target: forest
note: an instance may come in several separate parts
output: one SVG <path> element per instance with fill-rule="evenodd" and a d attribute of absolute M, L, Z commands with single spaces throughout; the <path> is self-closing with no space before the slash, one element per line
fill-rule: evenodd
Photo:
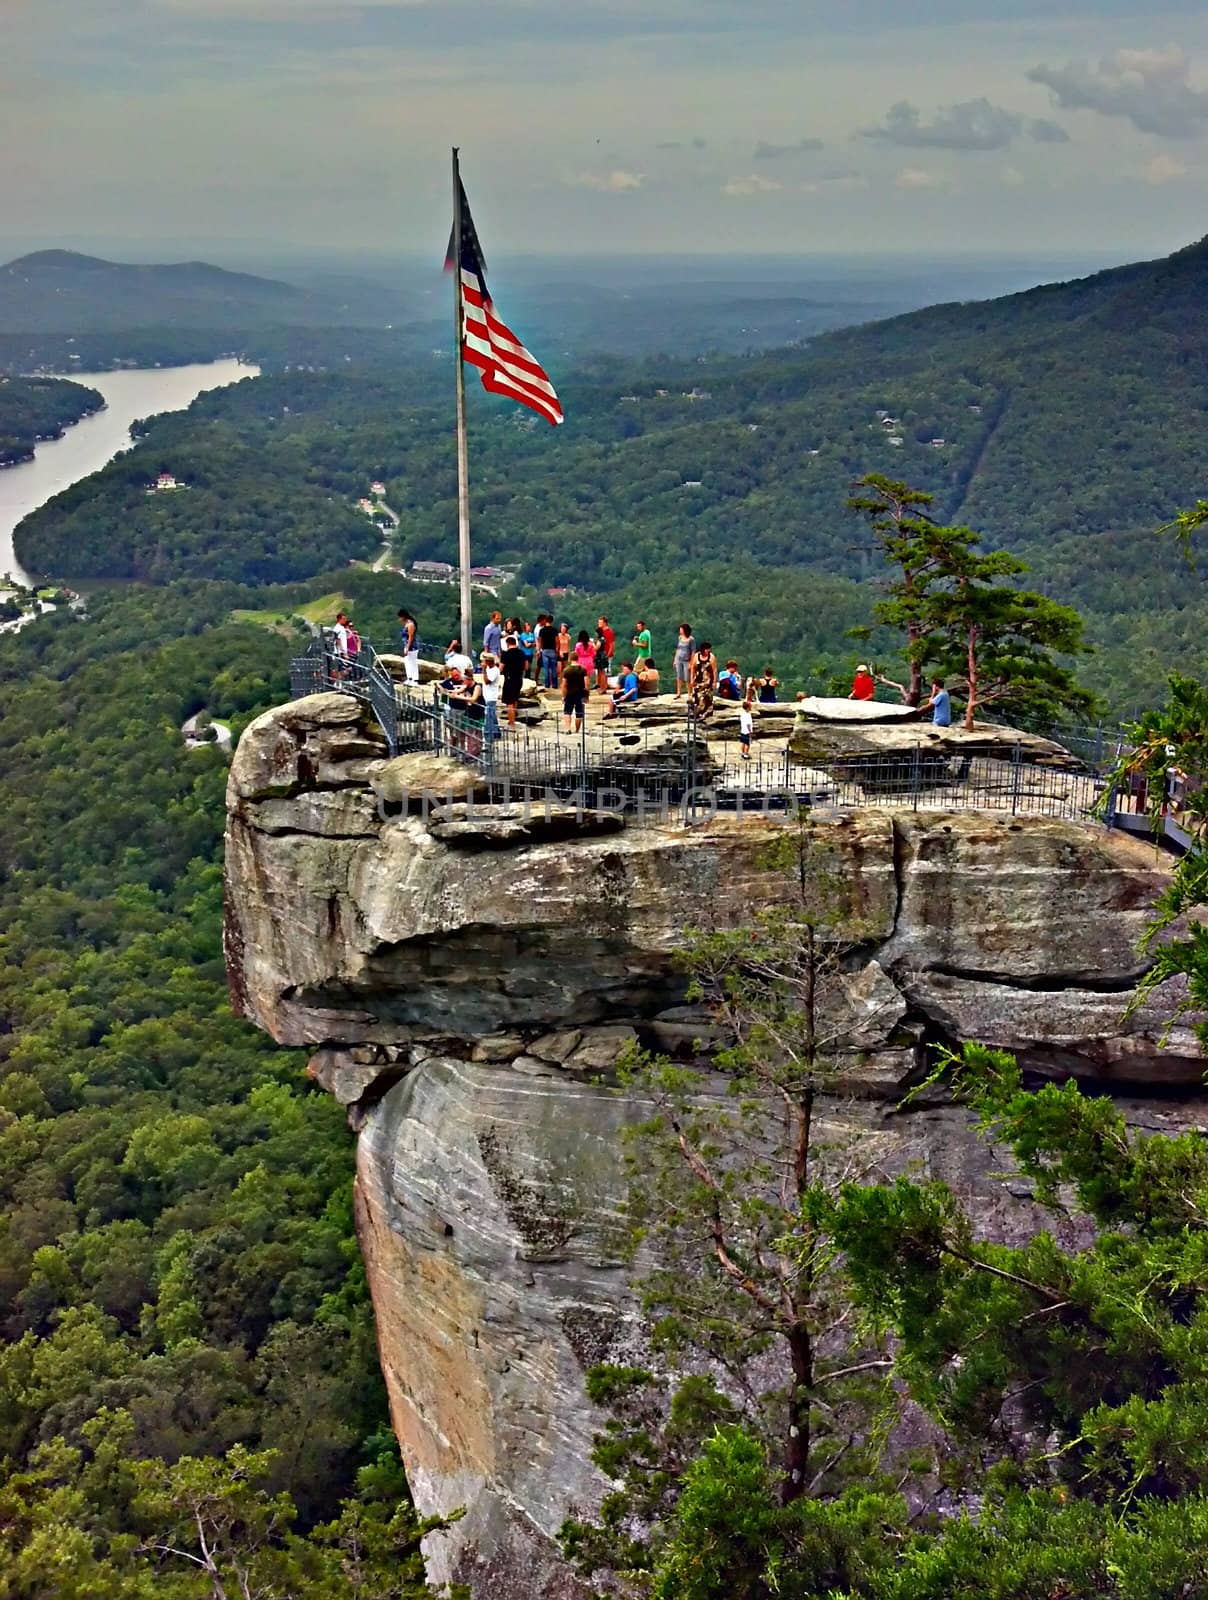
<path fill-rule="evenodd" d="M 306 1083 L 303 1056 L 280 1050 L 230 1012 L 221 950 L 224 759 L 216 747 L 186 750 L 178 724 L 204 705 L 236 731 L 285 694 L 289 643 L 259 627 L 226 621 L 250 595 L 231 586 L 179 584 L 153 598 L 138 589 L 91 597 L 88 621 L 61 613 L 0 644 L 0 799 L 6 818 L 0 861 L 0 1447 L 9 1469 L 0 1497 L 0 1589 L 6 1596 L 195 1595 L 187 1565 L 137 1553 L 136 1545 L 176 1525 L 193 1470 L 209 1473 L 215 1505 L 237 1506 L 244 1525 L 295 1526 L 297 1545 L 284 1552 L 322 1598 L 359 1594 L 344 1574 L 347 1528 L 371 1522 L 395 1572 L 393 1596 L 423 1592 L 378 1370 L 372 1318 L 351 1226 L 352 1143 L 338 1105 Z M 202 1464 L 172 1473 L 183 1454 Z"/>
<path fill-rule="evenodd" d="M 32 458 L 37 442 L 60 437 L 66 428 L 105 406 L 103 396 L 94 389 L 64 380 L 45 378 L 4 377 L 0 374 L 0 469 Z"/>
<path fill-rule="evenodd" d="M 579 357 L 558 379 L 568 421 L 556 431 L 470 386 L 473 541 L 477 560 L 518 565 L 518 603 L 566 585 L 615 610 L 668 608 L 656 621 L 663 630 L 710 610 L 719 570 L 742 603 L 705 618 L 711 632 L 806 675 L 820 654 L 849 660 L 844 629 L 868 621 L 879 573 L 869 542 L 845 508 L 854 480 L 873 470 L 933 492 L 941 520 L 971 524 L 991 548 L 1005 548 L 1029 562 L 1032 586 L 1083 613 L 1093 647 L 1085 679 L 1114 711 L 1129 711 L 1158 692 L 1170 662 L 1208 671 L 1208 607 L 1201 579 L 1162 559 L 1153 535 L 1172 505 L 1195 498 L 1208 336 L 1194 297 L 1208 269 L 1202 246 L 1168 262 L 978 305 L 941 308 L 817 338 L 806 348 L 741 359 Z M 454 455 L 450 438 L 451 363 L 434 353 L 390 361 L 379 344 L 372 357 L 338 361 L 339 371 L 271 370 L 259 381 L 204 395 L 188 413 L 148 423 L 134 451 L 25 520 L 16 538 L 23 565 L 59 578 L 131 576 L 160 583 L 185 574 L 256 583 L 294 580 L 377 550 L 377 535 L 353 504 L 378 477 L 401 518 L 393 559 L 449 559 L 456 519 Z M 196 486 L 187 497 L 145 499 L 139 486 L 163 467 Z M 807 641 L 779 622 L 787 596 L 797 597 Z M 1135 311 L 1138 280 L 1152 285 L 1143 313 Z"/>

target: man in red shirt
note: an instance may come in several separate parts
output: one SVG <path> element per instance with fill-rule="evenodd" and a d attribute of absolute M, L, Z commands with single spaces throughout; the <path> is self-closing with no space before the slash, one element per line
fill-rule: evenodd
<path fill-rule="evenodd" d="M 857 668 L 852 687 L 848 697 L 859 701 L 872 701 L 875 697 L 875 681 L 866 664 L 860 663 Z"/>
<path fill-rule="evenodd" d="M 611 662 L 615 654 L 615 633 L 605 616 L 599 616 L 597 626 L 597 634 L 599 645 L 597 652 L 597 686 L 602 693 L 608 689 L 608 678 Z"/>

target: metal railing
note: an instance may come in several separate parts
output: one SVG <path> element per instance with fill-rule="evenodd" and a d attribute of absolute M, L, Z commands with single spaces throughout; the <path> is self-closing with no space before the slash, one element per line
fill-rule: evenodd
<path fill-rule="evenodd" d="M 320 634 L 310 642 L 305 651 L 290 661 L 291 697 L 296 699 L 311 694 L 333 690 L 351 695 L 367 705 L 382 729 L 391 755 L 399 754 L 399 715 L 393 678 L 371 646 L 363 644 L 357 656 L 345 656 L 334 649 L 331 642 Z"/>
<path fill-rule="evenodd" d="M 463 707 L 434 689 L 396 685 L 370 646 L 348 659 L 318 640 L 291 664 L 291 691 L 297 696 L 325 689 L 351 694 L 369 705 L 384 732 L 390 753 L 423 752 L 452 758 L 479 773 L 484 792 L 496 803 L 557 803 L 591 811 L 617 811 L 633 822 L 701 821 L 713 816 L 782 815 L 804 809 L 869 808 L 922 811 L 962 810 L 1090 821 L 1105 784 L 1096 772 L 1028 761 L 1021 745 L 987 754 L 964 754 L 921 746 L 902 751 L 855 750 L 804 760 L 785 747 L 743 759 L 736 745 L 706 741 L 692 721 L 661 723 L 622 718 L 613 730 L 597 728 L 565 735 L 521 725 L 493 730 L 483 706 Z"/>

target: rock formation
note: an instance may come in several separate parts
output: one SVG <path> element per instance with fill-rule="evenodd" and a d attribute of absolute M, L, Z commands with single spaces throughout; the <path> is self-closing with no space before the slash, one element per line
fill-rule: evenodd
<path fill-rule="evenodd" d="M 359 1133 L 357 1213 L 395 1424 L 420 1511 L 468 1510 L 452 1534 L 433 1541 L 433 1576 L 471 1578 L 493 1600 L 578 1594 L 551 1542 L 562 1517 L 595 1501 L 603 1487 L 587 1456 L 596 1420 L 584 1398 L 583 1369 L 623 1344 L 629 1305 L 623 1250 L 623 1126 L 642 1109 L 599 1082 L 629 1040 L 689 1053 L 708 1045 L 711 1018 L 687 1007 L 675 958 L 690 928 L 743 926 L 753 909 L 798 892 L 775 857 L 786 828 L 774 818 L 715 819 L 690 830 L 483 804 L 473 772 L 423 755 L 390 760 L 353 700 L 325 694 L 278 708 L 249 727 L 234 758 L 229 784 L 227 956 L 235 1005 L 283 1044 L 312 1046 L 311 1073 L 347 1107 Z M 832 1114 L 893 1131 L 902 1156 L 985 1196 L 984 1223 L 1011 1232 L 1028 1200 L 988 1181 L 993 1162 L 968 1135 L 961 1112 L 933 1101 L 903 1115 L 899 1090 L 922 1070 L 928 1044 L 974 1037 L 1012 1049 L 1036 1073 L 1075 1074 L 1131 1092 L 1154 1083 L 1198 1083 L 1204 1067 L 1189 1029 L 1172 1023 L 1177 995 L 1162 991 L 1125 1020 L 1122 1014 L 1140 974 L 1136 940 L 1167 871 L 1151 847 L 1095 827 L 1037 818 L 872 809 L 837 812 L 810 830 L 809 870 L 827 882 L 851 956 L 845 982 L 845 1098 Z"/>

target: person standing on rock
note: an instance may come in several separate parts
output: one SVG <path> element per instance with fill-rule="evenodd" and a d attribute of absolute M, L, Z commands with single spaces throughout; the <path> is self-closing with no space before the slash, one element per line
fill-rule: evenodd
<path fill-rule="evenodd" d="M 563 702 L 563 734 L 569 734 L 572 730 L 571 723 L 574 718 L 574 732 L 582 732 L 587 686 L 587 672 L 577 659 L 570 659 L 564 666 L 562 680 Z"/>
<path fill-rule="evenodd" d="M 592 681 L 596 668 L 596 650 L 586 629 L 579 631 L 574 648 L 574 658 L 576 663 L 583 668 L 585 675 L 585 691 Z"/>
<path fill-rule="evenodd" d="M 594 664 L 597 690 L 602 694 L 608 692 L 608 679 L 611 662 L 608 646 L 602 629 L 598 628 L 595 641 Z"/>
<path fill-rule="evenodd" d="M 502 671 L 495 653 L 487 651 L 482 655 L 482 700 L 484 708 L 485 726 L 485 737 L 487 741 L 493 741 L 502 737 L 498 721 L 498 705 L 501 689 Z"/>
<path fill-rule="evenodd" d="M 558 682 L 562 683 L 565 667 L 572 657 L 573 645 L 568 622 L 563 621 L 556 636 L 556 648 L 558 672 Z"/>
<path fill-rule="evenodd" d="M 932 711 L 932 723 L 938 727 L 949 727 L 951 723 L 951 711 L 950 696 L 944 685 L 943 679 L 935 678 L 931 685 L 931 695 L 924 708 Z"/>
<path fill-rule="evenodd" d="M 739 738 L 741 759 L 750 761 L 750 750 L 753 731 L 753 704 L 749 691 L 747 697 L 743 702 L 739 714 Z"/>
<path fill-rule="evenodd" d="M 525 658 L 525 675 L 532 677 L 534 682 L 538 679 L 535 665 L 536 635 L 533 626 L 525 620 L 518 627 L 518 639 Z"/>
<path fill-rule="evenodd" d="M 857 668 L 848 697 L 859 701 L 872 701 L 875 697 L 876 683 L 867 664 L 860 663 Z"/>
<path fill-rule="evenodd" d="M 636 652 L 633 664 L 634 670 L 640 673 L 644 665 L 651 661 L 652 653 L 651 633 L 643 619 L 638 619 L 636 624 L 633 638 L 631 642 Z"/>
<path fill-rule="evenodd" d="M 774 676 L 771 666 L 766 666 L 762 676 L 754 681 L 752 687 L 759 702 L 766 704 L 773 704 L 777 702 L 777 690 L 779 686 L 779 680 Z"/>
<path fill-rule="evenodd" d="M 692 712 L 697 721 L 706 721 L 712 713 L 718 675 L 717 661 L 712 652 L 711 642 L 703 641 L 690 661 L 690 684 Z"/>
<path fill-rule="evenodd" d="M 541 613 L 538 618 L 538 627 L 537 636 L 540 658 L 540 679 L 544 688 L 548 690 L 556 689 L 558 685 L 558 666 L 557 645 L 558 635 L 551 616 L 547 613 Z"/>
<path fill-rule="evenodd" d="M 602 691 L 607 690 L 607 676 L 611 669 L 611 665 L 615 655 L 615 632 L 610 625 L 606 616 L 602 615 L 597 620 L 597 641 L 603 648 L 603 655 L 605 659 L 603 668 L 604 678 L 598 685 Z M 597 671 L 600 664 L 597 660 Z"/>
<path fill-rule="evenodd" d="M 502 632 L 501 615 L 500 611 L 495 610 L 490 613 L 489 618 L 483 629 L 482 646 L 483 655 L 489 654 L 497 657 L 501 649 Z"/>
<path fill-rule="evenodd" d="M 408 685 L 419 685 L 418 627 L 415 618 L 405 609 L 398 610 L 400 645 L 401 653 L 403 657 L 405 680 Z"/>
<path fill-rule="evenodd" d="M 526 673 L 526 660 L 525 653 L 516 635 L 510 634 L 505 638 L 502 659 L 502 702 L 506 709 L 509 729 L 515 726 L 518 706 L 521 696 Z"/>
<path fill-rule="evenodd" d="M 682 621 L 679 627 L 673 662 L 675 679 L 675 698 L 681 698 L 689 690 L 690 665 L 692 656 L 695 651 L 695 642 L 690 624 Z"/>

